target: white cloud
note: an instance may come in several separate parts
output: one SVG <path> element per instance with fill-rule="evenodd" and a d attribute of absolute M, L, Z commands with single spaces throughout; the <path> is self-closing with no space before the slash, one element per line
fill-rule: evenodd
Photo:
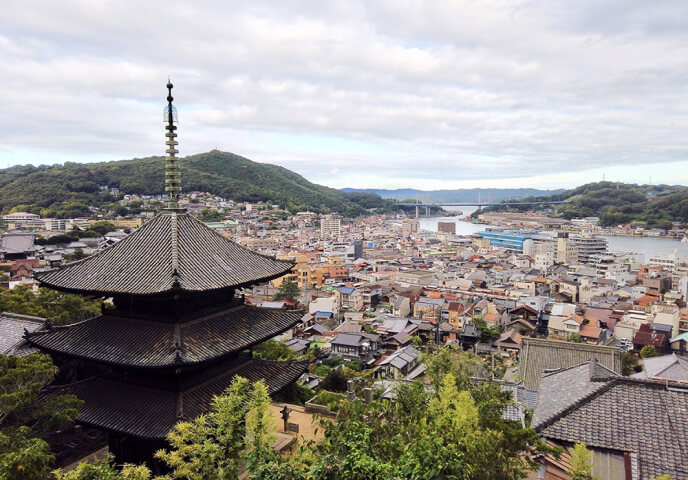
<path fill-rule="evenodd" d="M 309 2 L 295 0 L 276 2 L 3 2 L 0 20 L 0 103 L 0 159 L 23 164 L 35 152 L 36 161 L 86 160 L 150 155 L 162 153 L 162 112 L 167 74 L 172 74 L 181 123 L 181 152 L 196 153 L 218 147 L 260 161 L 280 163 L 315 181 L 335 186 L 438 187 L 481 185 L 565 185 L 597 179 L 601 169 L 619 168 L 661 181 L 685 184 L 688 120 L 688 6 L 685 2 L 595 1 L 353 1 Z"/>

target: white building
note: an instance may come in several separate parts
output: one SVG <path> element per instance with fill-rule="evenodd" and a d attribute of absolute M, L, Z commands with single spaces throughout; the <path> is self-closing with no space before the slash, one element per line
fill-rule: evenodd
<path fill-rule="evenodd" d="M 325 237 L 336 237 L 340 236 L 341 232 L 341 217 L 333 214 L 322 216 L 321 221 L 321 235 Z"/>

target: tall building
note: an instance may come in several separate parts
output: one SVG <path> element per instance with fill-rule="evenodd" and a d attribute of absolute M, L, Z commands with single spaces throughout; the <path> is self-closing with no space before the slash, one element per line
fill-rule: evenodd
<path fill-rule="evenodd" d="M 456 234 L 456 223 L 454 222 L 438 222 L 437 225 L 438 232 L 453 234 Z"/>
<path fill-rule="evenodd" d="M 112 298 L 115 307 L 87 321 L 26 334 L 28 343 L 52 356 L 59 365 L 69 363 L 79 381 L 61 386 L 62 392 L 74 394 L 85 402 L 76 421 L 108 432 L 110 450 L 119 462 L 147 462 L 155 468 L 153 452 L 166 446 L 166 435 L 178 421 L 192 419 L 208 411 L 213 397 L 223 392 L 237 374 L 254 382 L 263 378 L 272 394 L 294 382 L 307 369 L 305 362 L 276 362 L 256 359 L 242 352 L 293 327 L 300 321 L 301 313 L 247 306 L 235 294 L 237 289 L 277 278 L 289 272 L 294 264 L 257 254 L 238 245 L 220 235 L 186 212 L 178 203 L 181 186 L 177 155 L 176 112 L 172 104 L 172 83 L 167 86 L 165 187 L 169 202 L 162 212 L 123 240 L 88 258 L 36 275 L 42 285 L 60 291 Z"/>
<path fill-rule="evenodd" d="M 579 250 L 577 246 L 573 244 L 567 232 L 558 232 L 556 240 L 556 257 L 555 261 L 558 263 L 573 264 L 578 263 Z"/>
<path fill-rule="evenodd" d="M 583 235 L 572 236 L 571 239 L 572 244 L 578 248 L 578 263 L 583 264 L 591 264 L 591 256 L 605 253 L 607 250 L 607 241 L 602 237 L 586 234 L 581 234 Z"/>
<path fill-rule="evenodd" d="M 337 215 L 333 214 L 324 215 L 321 219 L 321 235 L 325 237 L 336 237 L 340 236 L 341 230 L 341 217 Z"/>

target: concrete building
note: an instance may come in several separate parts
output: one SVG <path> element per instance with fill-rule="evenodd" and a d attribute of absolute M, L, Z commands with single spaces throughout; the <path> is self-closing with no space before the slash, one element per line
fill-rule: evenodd
<path fill-rule="evenodd" d="M 322 217 L 321 219 L 320 232 L 323 237 L 336 237 L 340 236 L 341 232 L 341 217 L 333 214 L 329 214 Z"/>
<path fill-rule="evenodd" d="M 437 225 L 438 232 L 446 233 L 451 234 L 456 234 L 456 223 L 454 222 L 438 222 Z"/>

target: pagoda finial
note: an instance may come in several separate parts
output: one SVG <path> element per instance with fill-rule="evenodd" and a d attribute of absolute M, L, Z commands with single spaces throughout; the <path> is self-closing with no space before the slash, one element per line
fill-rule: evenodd
<path fill-rule="evenodd" d="M 177 134 L 176 132 L 177 114 L 176 108 L 172 104 L 173 100 L 172 91 L 173 85 L 168 76 L 167 90 L 168 88 L 168 94 L 167 98 L 168 104 L 165 109 L 164 121 L 167 123 L 165 127 L 167 131 L 165 135 L 167 139 L 166 143 L 167 147 L 166 152 L 167 154 L 165 168 L 165 191 L 168 197 L 167 210 L 179 211 L 179 197 L 181 190 L 181 182 L 178 161 L 175 155 L 180 152 L 175 147 L 179 144 L 176 140 Z"/>

